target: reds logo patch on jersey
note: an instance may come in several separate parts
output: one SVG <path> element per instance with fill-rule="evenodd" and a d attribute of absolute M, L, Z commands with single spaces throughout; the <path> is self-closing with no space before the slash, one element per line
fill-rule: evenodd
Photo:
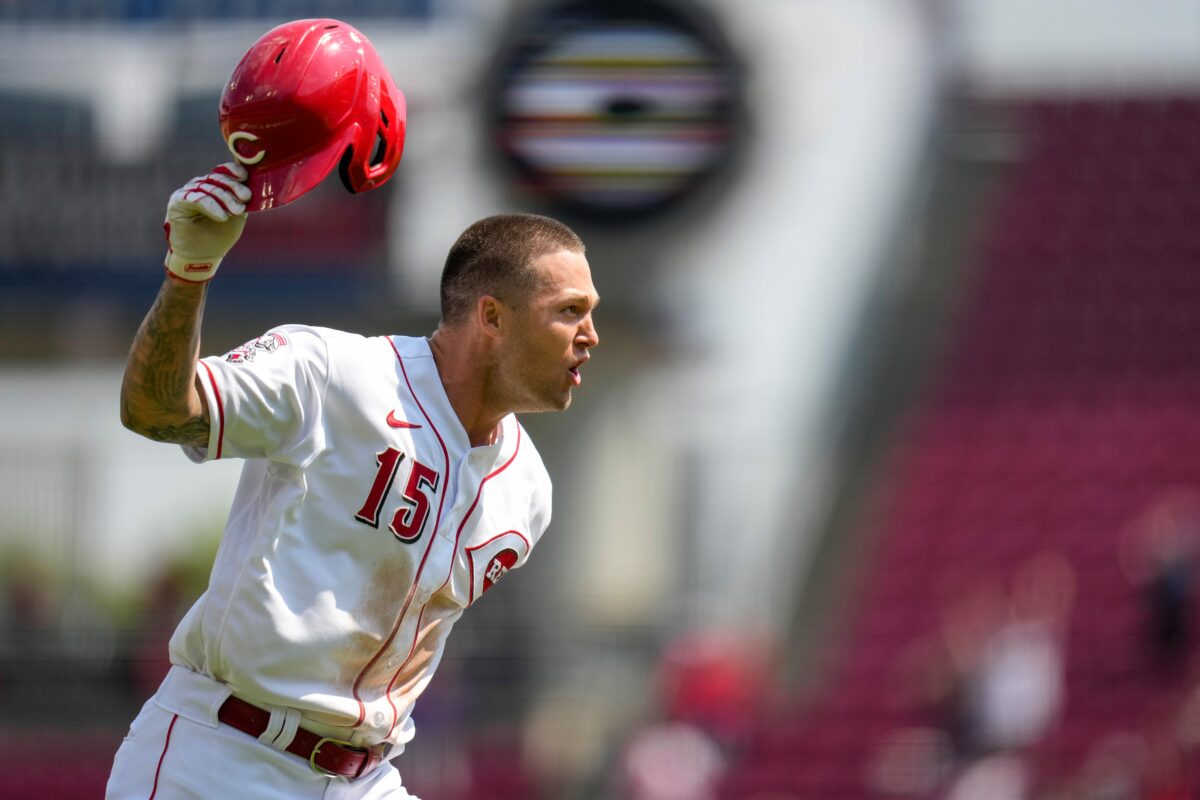
<path fill-rule="evenodd" d="M 465 601 L 468 605 L 476 601 L 510 571 L 518 567 L 532 548 L 531 540 L 523 533 L 512 529 L 500 534 L 489 534 L 487 538 L 478 544 L 471 543 L 465 548 L 468 564 L 468 572 Z"/>
<path fill-rule="evenodd" d="M 506 549 L 492 558 L 484 574 L 482 588 L 485 593 L 517 563 L 518 555 L 515 550 Z"/>

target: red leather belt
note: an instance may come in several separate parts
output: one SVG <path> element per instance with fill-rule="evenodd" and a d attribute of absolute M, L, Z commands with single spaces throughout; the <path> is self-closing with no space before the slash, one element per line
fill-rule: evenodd
<path fill-rule="evenodd" d="M 286 751 L 303 759 L 316 771 L 327 775 L 357 778 L 374 768 L 382 759 L 386 746 L 378 745 L 368 748 L 356 747 L 345 741 L 321 736 L 299 727 Z M 270 712 L 231 695 L 218 710 L 218 718 L 221 722 L 257 738 L 267 729 L 270 719 Z"/>

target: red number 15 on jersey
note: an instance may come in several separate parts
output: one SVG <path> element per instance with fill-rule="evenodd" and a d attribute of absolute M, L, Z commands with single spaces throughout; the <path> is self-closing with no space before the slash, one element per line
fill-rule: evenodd
<path fill-rule="evenodd" d="M 389 528 L 400 542 L 413 543 L 420 539 L 430 511 L 430 501 L 425 489 L 436 494 L 439 476 L 436 471 L 414 459 L 405 489 L 402 494 L 404 503 L 393 513 Z M 385 499 L 391 488 L 405 454 L 394 448 L 390 447 L 376 455 L 378 470 L 367 498 L 363 505 L 355 514 L 355 519 L 374 528 L 379 528 L 380 513 Z"/>

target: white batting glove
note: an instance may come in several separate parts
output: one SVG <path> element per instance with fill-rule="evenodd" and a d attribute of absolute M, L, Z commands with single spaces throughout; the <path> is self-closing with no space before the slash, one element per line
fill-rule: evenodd
<path fill-rule="evenodd" d="M 199 283 L 212 279 L 221 260 L 239 239 L 246 222 L 245 202 L 251 200 L 252 192 L 244 183 L 249 174 L 243 166 L 234 162 L 226 162 L 207 175 L 196 177 L 174 192 L 169 200 L 164 224 L 168 245 L 164 266 L 169 273 L 185 281 Z"/>

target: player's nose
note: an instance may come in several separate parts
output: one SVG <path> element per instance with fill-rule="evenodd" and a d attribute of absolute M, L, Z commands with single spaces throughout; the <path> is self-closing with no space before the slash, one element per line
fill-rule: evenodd
<path fill-rule="evenodd" d="M 584 320 L 576 337 L 576 343 L 581 346 L 588 349 L 598 346 L 600 339 L 593 319 L 589 314 L 588 317 Z"/>

